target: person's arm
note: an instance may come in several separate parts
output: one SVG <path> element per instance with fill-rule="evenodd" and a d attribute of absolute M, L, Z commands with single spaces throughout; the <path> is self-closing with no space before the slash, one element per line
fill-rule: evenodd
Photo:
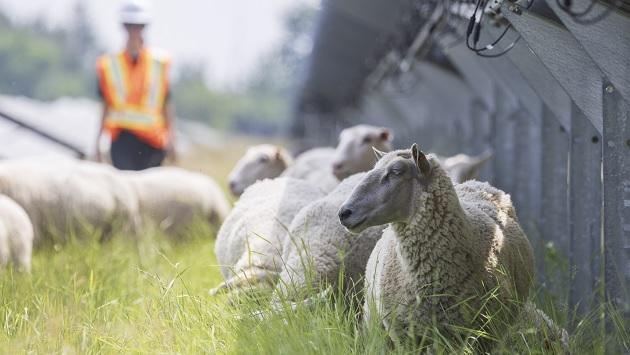
<path fill-rule="evenodd" d="M 95 158 L 97 162 L 102 162 L 102 155 L 100 147 L 100 140 L 102 136 L 104 129 L 104 125 L 106 117 L 107 117 L 109 108 L 108 107 L 105 103 L 103 103 L 103 107 L 97 135 L 96 139 L 95 152 Z"/>
<path fill-rule="evenodd" d="M 169 96 L 164 105 L 163 110 L 163 115 L 165 119 L 168 133 L 169 134 L 168 141 L 169 142 L 166 148 L 166 152 L 167 156 L 172 162 L 176 162 L 177 156 L 175 146 L 176 139 L 175 135 L 175 108 L 171 98 Z"/>

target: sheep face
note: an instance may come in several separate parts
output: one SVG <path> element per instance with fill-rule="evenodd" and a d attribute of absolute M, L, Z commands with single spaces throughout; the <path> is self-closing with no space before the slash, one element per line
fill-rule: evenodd
<path fill-rule="evenodd" d="M 375 160 L 373 154 L 372 147 L 382 151 L 391 151 L 391 147 L 392 135 L 389 129 L 385 128 L 366 125 L 358 125 L 343 130 L 340 135 L 339 143 L 336 149 L 332 164 L 333 173 L 340 181 L 347 177 L 356 173 L 370 170 L 374 165 Z"/>
<path fill-rule="evenodd" d="M 375 150 L 380 158 L 373 169 L 366 174 L 354 189 L 351 194 L 341 207 L 338 213 L 341 223 L 351 232 L 358 233 L 369 227 L 395 222 L 406 222 L 416 213 L 414 203 L 419 195 L 426 191 L 432 170 L 431 165 L 426 156 L 414 144 L 410 150 L 395 151 L 387 154 Z"/>
<path fill-rule="evenodd" d="M 282 148 L 277 146 L 265 144 L 252 147 L 248 149 L 246 153 L 237 163 L 229 175 L 229 186 L 232 193 L 236 196 L 240 196 L 245 189 L 259 180 L 278 177 L 288 166 L 290 158 L 287 152 Z"/>

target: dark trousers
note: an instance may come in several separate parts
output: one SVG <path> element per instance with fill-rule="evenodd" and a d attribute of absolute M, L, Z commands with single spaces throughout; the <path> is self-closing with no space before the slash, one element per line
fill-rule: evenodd
<path fill-rule="evenodd" d="M 123 130 L 111 144 L 111 148 L 110 152 L 113 165 L 120 170 L 142 170 L 161 165 L 166 155 L 164 150 L 156 148 L 138 139 L 135 135 L 128 131 Z"/>

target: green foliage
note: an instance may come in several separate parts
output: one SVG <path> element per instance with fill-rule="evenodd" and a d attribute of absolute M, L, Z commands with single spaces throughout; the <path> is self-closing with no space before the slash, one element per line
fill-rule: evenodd
<path fill-rule="evenodd" d="M 278 133 L 280 125 L 287 118 L 286 104 L 281 97 L 264 93 L 219 91 L 208 89 L 203 80 L 203 71 L 195 67 L 187 67 L 181 70 L 179 79 L 173 86 L 174 101 L 180 116 L 209 123 L 217 128 L 242 130 L 237 125 L 242 122 L 257 122 L 258 130 L 264 133 Z"/>
<path fill-rule="evenodd" d="M 179 114 L 184 117 L 207 122 L 218 128 L 229 129 L 247 133 L 268 135 L 281 133 L 288 125 L 290 117 L 290 105 L 297 90 L 297 84 L 300 78 L 300 71 L 309 53 L 313 27 L 316 13 L 312 7 L 300 4 L 287 13 L 284 21 L 285 37 L 280 41 L 280 45 L 272 49 L 262 57 L 258 65 L 247 82 L 244 89 L 236 92 L 222 92 L 206 88 L 203 78 L 203 71 L 195 67 L 184 68 L 174 88 L 175 101 Z"/>
<path fill-rule="evenodd" d="M 75 44 L 73 31 L 60 30 L 50 31 L 44 29 L 42 25 L 19 26 L 13 25 L 4 15 L 0 14 L 0 78 L 0 94 L 21 95 L 44 100 L 53 99 L 62 96 L 93 96 L 95 89 L 94 73 L 88 72 L 85 65 L 86 58 L 93 59 L 88 53 L 95 53 L 96 46 L 89 34 L 84 34 L 81 47 Z"/>

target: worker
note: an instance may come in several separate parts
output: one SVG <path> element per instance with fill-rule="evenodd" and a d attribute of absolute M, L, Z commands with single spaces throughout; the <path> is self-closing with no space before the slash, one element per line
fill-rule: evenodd
<path fill-rule="evenodd" d="M 121 22 L 127 34 L 126 48 L 120 53 L 102 56 L 97 62 L 97 71 L 100 96 L 104 104 L 97 140 L 96 159 L 101 162 L 100 140 L 105 130 L 111 138 L 110 152 L 112 164 L 117 168 L 123 170 L 141 170 L 161 165 L 167 156 L 175 160 L 174 139 L 174 110 L 169 85 L 169 61 L 166 56 L 146 47 L 143 38 L 143 31 L 150 22 L 151 18 L 148 6 L 144 1 L 134 0 L 125 2 L 120 11 Z"/>

